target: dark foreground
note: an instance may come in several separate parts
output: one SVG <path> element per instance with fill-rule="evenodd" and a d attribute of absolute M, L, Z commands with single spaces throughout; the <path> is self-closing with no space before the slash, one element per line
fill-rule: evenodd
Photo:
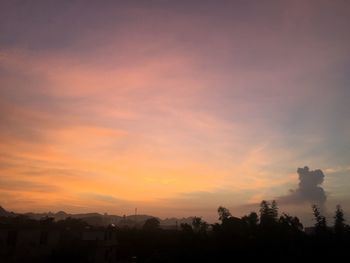
<path fill-rule="evenodd" d="M 350 233 L 349 228 L 344 222 L 343 213 L 337 215 L 333 227 L 327 226 L 325 219 L 314 206 L 315 224 L 314 228 L 304 229 L 298 218 L 287 215 L 278 216 L 277 205 L 267 203 L 262 203 L 259 217 L 255 212 L 240 218 L 231 216 L 228 210 L 222 207 L 218 208 L 220 223 L 209 225 L 200 218 L 194 218 L 192 224 L 182 224 L 171 229 L 163 229 L 156 218 L 147 219 L 142 225 L 97 227 L 91 226 L 82 220 L 69 218 L 59 221 L 55 221 L 50 218 L 35 220 L 22 216 L 0 218 L 0 262 L 224 262 L 232 262 L 251 259 L 270 262 L 294 262 L 298 260 L 322 261 L 327 260 L 334 261 L 348 258 L 350 246 Z"/>

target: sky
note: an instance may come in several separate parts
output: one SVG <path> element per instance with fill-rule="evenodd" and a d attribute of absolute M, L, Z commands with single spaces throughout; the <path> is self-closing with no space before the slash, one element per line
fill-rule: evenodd
<path fill-rule="evenodd" d="M 310 204 L 317 203 L 328 211 L 333 211 L 337 203 L 350 212 L 350 73 L 350 1 L 56 1 L 13 1 L 1 0 L 0 8 L 0 205 L 16 212 L 64 211 L 74 213 L 98 211 L 121 215 L 133 213 L 136 206 L 139 213 L 165 217 L 201 216 L 210 221 L 217 220 L 216 210 L 219 205 L 227 206 L 235 216 L 257 208 L 260 200 L 278 200 L 281 210 L 301 214 L 307 221 L 311 216 Z"/>

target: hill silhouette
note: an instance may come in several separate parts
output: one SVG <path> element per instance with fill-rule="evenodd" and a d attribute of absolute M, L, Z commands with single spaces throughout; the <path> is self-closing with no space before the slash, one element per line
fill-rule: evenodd
<path fill-rule="evenodd" d="M 94 212 L 90 213 L 82 213 L 76 214 L 66 213 L 65 211 L 51 212 L 35 213 L 31 212 L 23 213 L 18 213 L 8 212 L 7 210 L 0 206 L 0 216 L 5 217 L 14 216 L 18 216 L 22 215 L 35 220 L 40 220 L 44 218 L 52 218 L 56 221 L 64 220 L 68 218 L 80 219 L 92 226 L 107 226 L 111 224 L 119 226 L 132 226 L 136 225 L 141 226 L 150 218 L 156 218 L 160 221 L 160 225 L 165 227 L 174 226 L 177 224 L 179 225 L 183 223 L 191 223 L 193 218 L 194 217 L 180 218 L 175 218 L 177 217 L 161 219 L 151 215 L 128 215 L 122 216 L 116 215 L 102 214 Z"/>
<path fill-rule="evenodd" d="M 15 216 L 16 214 L 12 212 L 10 212 L 6 210 L 1 206 L 0 207 L 0 216 L 3 217 Z"/>

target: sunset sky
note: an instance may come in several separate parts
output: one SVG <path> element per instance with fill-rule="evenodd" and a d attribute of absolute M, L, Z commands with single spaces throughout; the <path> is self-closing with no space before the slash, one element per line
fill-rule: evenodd
<path fill-rule="evenodd" d="M 324 188 L 326 198 L 325 205 L 330 212 L 338 203 L 350 212 L 350 1 L 62 1 L 0 1 L 0 6 L 0 205 L 9 210 L 20 212 L 64 211 L 75 213 L 96 211 L 122 215 L 133 213 L 135 206 L 140 213 L 164 217 L 198 215 L 210 221 L 216 219 L 216 208 L 220 205 L 227 206 L 235 216 L 247 212 L 263 199 L 281 200 L 281 207 L 289 211 L 311 211 L 309 198 L 288 198 L 298 191 L 298 168 L 308 166 L 312 170 L 321 169 L 324 174 L 324 183 L 314 187 Z"/>

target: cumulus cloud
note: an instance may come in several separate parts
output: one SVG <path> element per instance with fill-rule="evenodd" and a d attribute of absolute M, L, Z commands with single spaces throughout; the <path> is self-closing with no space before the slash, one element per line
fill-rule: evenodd
<path fill-rule="evenodd" d="M 289 194 L 285 196 L 279 197 L 279 202 L 284 203 L 289 203 L 293 204 L 302 203 L 313 203 L 318 204 L 323 206 L 326 201 L 327 197 L 324 190 L 321 186 L 324 180 L 325 174 L 319 169 L 315 170 L 311 170 L 306 166 L 303 168 L 298 168 L 297 172 L 299 176 L 299 184 L 297 189 L 291 190 Z"/>

